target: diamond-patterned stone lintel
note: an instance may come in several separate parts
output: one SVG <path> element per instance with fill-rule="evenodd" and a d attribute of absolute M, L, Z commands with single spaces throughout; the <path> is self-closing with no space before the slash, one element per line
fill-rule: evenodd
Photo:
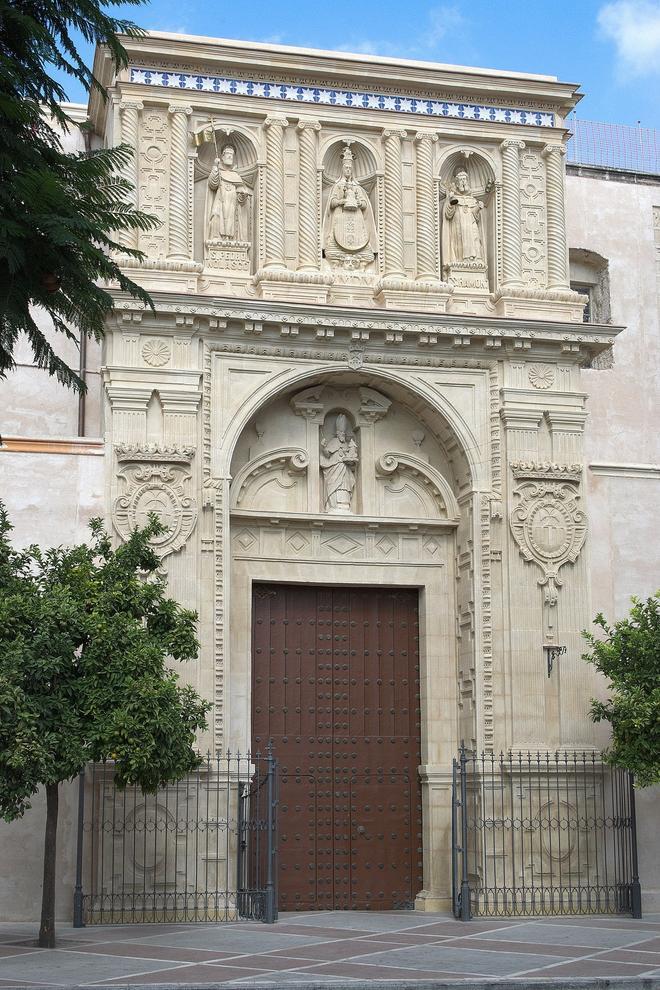
<path fill-rule="evenodd" d="M 393 539 L 389 536 L 384 536 L 378 541 L 376 545 L 379 550 L 386 556 L 390 554 L 395 548 L 396 544 Z"/>
<path fill-rule="evenodd" d="M 324 541 L 324 546 L 332 550 L 341 555 L 344 555 L 361 547 L 360 543 L 344 534 L 340 534 L 328 540 Z"/>
<path fill-rule="evenodd" d="M 309 541 L 301 532 L 297 531 L 286 541 L 296 552 L 300 552 L 304 548 L 309 545 Z"/>
<path fill-rule="evenodd" d="M 248 549 L 256 543 L 256 538 L 254 534 L 248 530 L 243 530 L 237 535 L 236 540 L 241 547 L 245 550 Z"/>

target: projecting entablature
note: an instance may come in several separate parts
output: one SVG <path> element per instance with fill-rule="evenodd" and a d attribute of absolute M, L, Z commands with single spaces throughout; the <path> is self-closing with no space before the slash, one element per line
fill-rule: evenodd
<path fill-rule="evenodd" d="M 95 128 L 110 144 L 123 140 L 137 148 L 131 176 L 140 207 L 162 219 L 158 230 L 128 235 L 145 256 L 135 275 L 147 288 L 212 297 L 232 297 L 461 316 L 581 322 L 584 301 L 569 285 L 564 210 L 564 117 L 577 100 L 576 87 L 545 77 L 152 33 L 126 42 L 130 63 L 113 78 L 102 51 L 97 52 L 97 70 L 113 92 L 109 112 L 94 98 L 90 109 Z"/>

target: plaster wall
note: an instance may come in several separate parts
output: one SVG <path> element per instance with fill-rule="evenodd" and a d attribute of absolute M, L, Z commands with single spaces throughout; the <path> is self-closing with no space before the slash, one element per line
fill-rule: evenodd
<path fill-rule="evenodd" d="M 24 546 L 34 542 L 44 547 L 80 542 L 86 538 L 89 518 L 103 514 L 103 457 L 83 454 L 51 454 L 16 452 L 0 449 L 0 494 L 15 528 L 12 535 L 15 546 Z M 45 817 L 45 796 L 39 791 L 25 817 L 10 824 L 0 821 L 0 920 L 23 921 L 37 920 L 40 911 Z M 57 918 L 71 920 L 75 866 L 77 788 L 74 783 L 61 786 L 58 840 L 58 873 L 56 893 Z M 61 387 L 48 379 L 47 396 L 56 396 Z M 21 400 L 27 405 L 30 397 L 22 393 Z M 2 385 L 2 399 L 10 382 Z"/>
<path fill-rule="evenodd" d="M 660 499 L 660 434 L 657 425 L 660 402 L 660 183 L 656 177 L 626 182 L 607 174 L 567 176 L 567 222 L 569 246 L 595 252 L 608 260 L 612 322 L 627 326 L 615 340 L 612 368 L 582 371 L 582 384 L 588 394 L 588 416 L 584 439 L 590 511 L 592 616 L 601 611 L 611 621 L 623 617 L 630 609 L 630 596 L 646 597 L 660 589 L 660 543 L 657 538 L 657 510 Z M 652 788 L 638 793 L 640 868 L 645 908 L 657 910 L 660 903 L 660 866 L 656 826 L 660 802 L 660 788 Z"/>

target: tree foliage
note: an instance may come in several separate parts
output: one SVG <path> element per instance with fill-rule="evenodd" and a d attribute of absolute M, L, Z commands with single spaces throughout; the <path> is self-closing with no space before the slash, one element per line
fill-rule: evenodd
<path fill-rule="evenodd" d="M 127 146 L 65 154 L 60 134 L 78 126 L 62 104 L 67 94 L 51 73 L 56 70 L 70 75 L 87 87 L 108 95 L 76 50 L 71 31 L 78 31 L 87 41 L 105 44 L 117 68 L 127 64 L 127 55 L 116 34 L 138 35 L 142 33 L 132 22 L 110 15 L 103 0 L 0 0 L 0 378 L 15 367 L 15 347 L 21 334 L 27 335 L 36 363 L 66 385 L 83 392 L 85 384 L 57 353 L 33 313 L 36 306 L 47 312 L 56 331 L 77 342 L 82 335 L 100 339 L 114 299 L 102 283 L 112 282 L 147 305 L 151 303 L 148 293 L 122 273 L 116 259 L 122 255 L 140 259 L 141 253 L 123 245 L 118 235 L 124 231 L 153 229 L 160 221 L 130 206 L 131 183 L 125 178 L 125 169 L 135 151 Z M 137 4 L 144 0 L 120 0 L 124 3 Z"/>
<path fill-rule="evenodd" d="M 88 761 L 114 760 L 116 781 L 121 785 L 136 784 L 151 791 L 184 775 L 198 764 L 192 747 L 196 731 L 204 727 L 208 705 L 188 686 L 179 686 L 177 673 L 166 666 L 169 657 L 181 662 L 197 656 L 196 615 L 166 597 L 163 581 L 152 577 L 160 561 L 148 541 L 164 529 L 155 518 L 142 530 L 136 530 L 126 543 L 114 550 L 99 520 L 91 523 L 91 543 L 42 551 L 36 545 L 21 551 L 13 549 L 8 538 L 11 527 L 4 507 L 0 507 L 0 812 L 7 821 L 23 814 L 38 787 L 76 777 Z"/>
<path fill-rule="evenodd" d="M 89 761 L 113 760 L 117 785 L 136 784 L 147 792 L 179 779 L 198 765 L 199 759 L 193 748 L 196 731 L 205 728 L 208 705 L 188 686 L 181 686 L 168 661 L 183 661 L 197 657 L 196 615 L 165 596 L 164 582 L 154 574 L 160 561 L 148 542 L 165 529 L 154 516 L 143 530 L 136 530 L 124 545 L 114 549 L 99 519 L 91 522 L 91 543 L 42 551 L 35 545 L 19 552 L 8 542 L 11 525 L 0 502 L 0 815 L 10 821 L 24 814 L 38 788 L 46 787 L 47 807 L 41 945 L 54 945 L 55 840 L 58 784 L 79 774 Z"/>
<path fill-rule="evenodd" d="M 604 756 L 611 763 L 628 769 L 634 774 L 636 785 L 643 787 L 660 783 L 660 592 L 644 601 L 633 597 L 630 615 L 610 626 L 602 614 L 597 614 L 594 624 L 601 629 L 601 634 L 583 633 L 591 649 L 583 658 L 592 664 L 610 681 L 610 697 L 606 702 L 592 700 L 591 715 L 595 722 L 603 720 L 611 723 L 612 741 Z"/>

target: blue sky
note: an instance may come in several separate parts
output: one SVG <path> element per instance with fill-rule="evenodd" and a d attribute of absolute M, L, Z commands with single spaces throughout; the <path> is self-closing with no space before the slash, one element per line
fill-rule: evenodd
<path fill-rule="evenodd" d="M 660 128 L 660 0 L 537 0 L 479 0 L 431 3 L 420 0 L 355 0 L 341 4 L 291 0 L 276 4 L 262 0 L 220 0 L 214 4 L 197 0 L 152 0 L 142 7 L 124 9 L 142 26 L 149 29 L 344 50 L 557 75 L 562 80 L 579 83 L 585 95 L 578 108 L 580 118 Z M 71 99 L 83 100 L 83 93 L 72 86 L 68 89 Z"/>

